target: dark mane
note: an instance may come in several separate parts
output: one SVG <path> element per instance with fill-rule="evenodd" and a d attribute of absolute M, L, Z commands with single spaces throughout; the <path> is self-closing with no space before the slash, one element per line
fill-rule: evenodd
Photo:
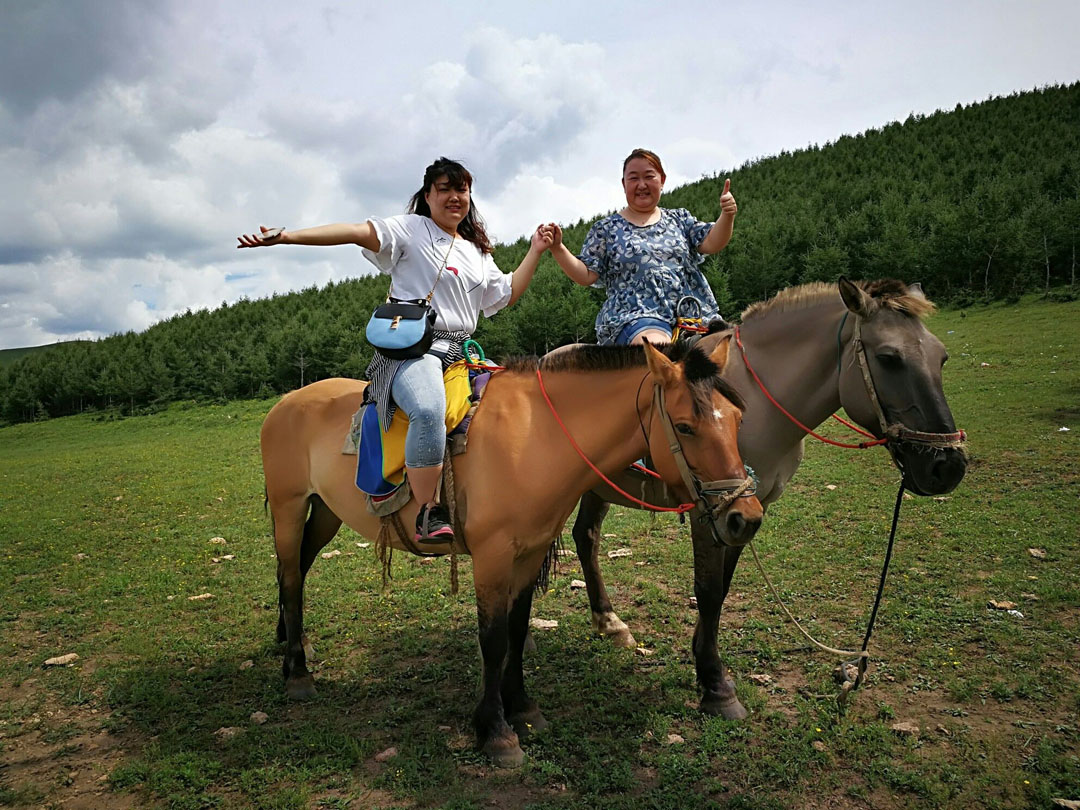
<path fill-rule="evenodd" d="M 782 290 L 766 301 L 753 303 L 742 312 L 742 321 L 764 316 L 769 313 L 803 309 L 825 301 L 832 301 L 839 298 L 837 283 L 813 282 Z M 904 282 L 893 279 L 882 279 L 873 281 L 858 281 L 854 282 L 883 308 L 909 314 L 915 317 L 924 317 L 934 311 L 935 305 L 926 298 L 918 288 L 910 288 Z"/>
<path fill-rule="evenodd" d="M 607 346 L 581 344 L 542 360 L 534 356 L 512 358 L 505 364 L 506 370 L 532 373 L 540 366 L 545 372 L 574 371 L 591 372 L 614 371 L 647 367 L 645 352 L 638 346 Z M 683 364 L 684 372 L 691 391 L 694 408 L 699 415 L 712 409 L 710 392 L 715 390 L 741 410 L 745 410 L 745 401 L 735 388 L 720 376 L 718 367 L 701 349 L 683 342 L 660 344 L 655 347 L 674 362 Z"/>

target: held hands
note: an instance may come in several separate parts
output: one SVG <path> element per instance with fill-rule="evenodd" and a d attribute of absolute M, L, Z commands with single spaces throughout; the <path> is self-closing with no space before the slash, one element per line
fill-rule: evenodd
<path fill-rule="evenodd" d="M 536 229 L 531 239 L 531 249 L 536 251 L 541 254 L 553 246 L 553 236 L 550 229 L 550 226 L 541 224 Z"/>
<path fill-rule="evenodd" d="M 560 226 L 554 222 L 549 224 L 540 226 L 540 230 L 546 233 L 550 241 L 549 246 L 553 251 L 562 245 L 563 233 Z"/>
<path fill-rule="evenodd" d="M 284 228 L 268 228 L 264 226 L 260 226 L 260 233 L 256 234 L 239 236 L 237 248 L 250 248 L 268 246 L 280 242 L 282 233 L 284 232 Z"/>
<path fill-rule="evenodd" d="M 726 215 L 732 217 L 737 213 L 737 207 L 735 199 L 730 190 L 731 183 L 730 178 L 725 180 L 724 188 L 720 198 L 721 215 Z"/>

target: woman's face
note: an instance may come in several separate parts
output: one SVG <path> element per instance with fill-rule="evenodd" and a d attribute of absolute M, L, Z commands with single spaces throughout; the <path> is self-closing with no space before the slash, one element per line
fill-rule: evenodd
<path fill-rule="evenodd" d="M 440 227 L 449 232 L 455 233 L 459 224 L 468 214 L 470 207 L 470 189 L 466 186 L 455 188 L 449 181 L 447 176 L 443 175 L 436 180 L 425 194 L 425 198 L 431 211 L 431 217 Z"/>
<path fill-rule="evenodd" d="M 651 213 L 658 205 L 663 186 L 663 180 L 658 170 L 647 160 L 643 158 L 635 158 L 628 162 L 625 168 L 623 178 L 623 186 L 628 206 L 635 211 L 642 213 Z"/>

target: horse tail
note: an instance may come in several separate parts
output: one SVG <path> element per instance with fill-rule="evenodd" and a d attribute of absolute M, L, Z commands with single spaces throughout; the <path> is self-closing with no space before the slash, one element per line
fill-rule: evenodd
<path fill-rule="evenodd" d="M 564 546 L 561 532 L 552 542 L 544 558 L 534 586 L 535 592 L 541 594 L 547 592 L 555 581 L 557 573 L 557 564 L 559 553 Z"/>
<path fill-rule="evenodd" d="M 269 500 L 267 487 L 264 481 L 264 514 L 268 514 L 271 522 L 272 535 L 275 528 L 274 518 L 273 513 L 269 510 L 268 505 Z"/>

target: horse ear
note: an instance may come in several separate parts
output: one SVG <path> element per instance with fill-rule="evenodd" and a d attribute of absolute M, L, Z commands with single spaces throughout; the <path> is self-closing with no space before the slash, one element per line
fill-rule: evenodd
<path fill-rule="evenodd" d="M 677 381 L 678 373 L 674 363 L 645 339 L 643 344 L 649 369 L 652 376 L 664 386 L 669 386 Z"/>
<path fill-rule="evenodd" d="M 730 333 L 722 338 L 710 354 L 710 358 L 716 365 L 718 370 L 718 374 L 724 371 L 728 362 L 732 338 Z"/>
<path fill-rule="evenodd" d="M 845 277 L 841 276 L 838 281 L 839 291 L 844 303 L 848 310 L 856 314 L 864 317 L 868 315 L 870 310 L 871 298 L 859 287 Z"/>
<path fill-rule="evenodd" d="M 908 294 L 915 298 L 923 300 L 927 300 L 920 282 L 915 282 L 907 286 Z"/>

